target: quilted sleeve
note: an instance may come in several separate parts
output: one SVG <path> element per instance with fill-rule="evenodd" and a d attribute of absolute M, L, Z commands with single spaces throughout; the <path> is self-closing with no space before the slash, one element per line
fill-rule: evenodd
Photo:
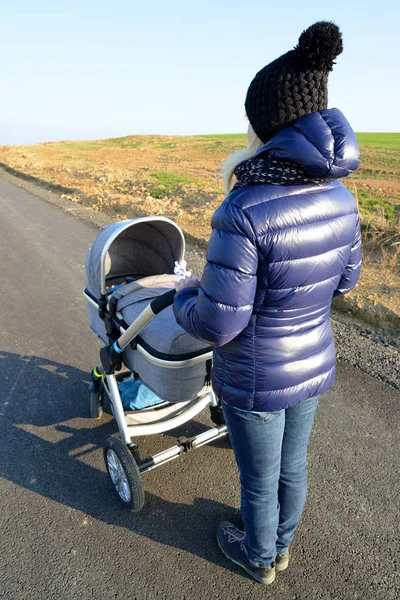
<path fill-rule="evenodd" d="M 222 346 L 237 336 L 248 324 L 252 313 L 257 281 L 258 254 L 254 232 L 248 219 L 240 207 L 224 202 L 215 213 L 212 220 L 212 232 L 207 251 L 207 262 L 201 280 L 201 288 L 186 288 L 177 293 L 174 300 L 174 312 L 178 323 L 191 335 L 205 342 L 218 346 Z"/>
<path fill-rule="evenodd" d="M 337 288 L 334 293 L 333 298 L 341 297 L 350 292 L 356 285 L 360 275 L 362 260 L 362 251 L 361 238 L 360 219 L 358 215 L 356 231 L 354 241 L 351 249 L 349 261 L 347 266 L 343 272 Z"/>

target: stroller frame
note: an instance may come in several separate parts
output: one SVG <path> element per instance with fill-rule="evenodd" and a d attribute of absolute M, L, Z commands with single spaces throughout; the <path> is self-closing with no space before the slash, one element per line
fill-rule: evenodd
<path fill-rule="evenodd" d="M 100 350 L 100 362 L 92 371 L 90 389 L 91 394 L 90 407 L 92 417 L 100 418 L 103 412 L 104 393 L 108 398 L 111 411 L 117 423 L 121 439 L 113 437 L 107 439 L 104 449 L 104 456 L 108 473 L 113 483 L 119 499 L 123 505 L 135 512 L 139 511 L 144 503 L 144 493 L 141 475 L 167 463 L 190 451 L 223 437 L 227 432 L 220 403 L 213 392 L 209 381 L 194 400 L 186 402 L 176 403 L 165 402 L 150 408 L 125 413 L 117 383 L 132 375 L 130 371 L 119 373 L 124 363 L 124 350 L 129 346 L 142 355 L 151 363 L 169 369 L 188 367 L 204 362 L 212 363 L 212 351 L 184 360 L 165 360 L 152 355 L 137 340 L 138 335 L 155 316 L 172 304 L 176 290 L 171 290 L 152 300 L 129 327 L 114 305 L 108 302 L 104 283 L 105 275 L 102 260 L 102 285 L 100 299 L 95 298 L 87 289 L 83 290 L 84 297 L 99 313 L 105 324 L 109 343 Z M 179 437 L 175 445 L 155 455 L 142 459 L 138 446 L 132 438 L 161 433 L 178 427 L 191 419 L 204 410 L 208 405 L 210 409 L 211 419 L 215 426 L 202 433 L 190 438 Z M 147 217 L 134 221 L 138 222 L 169 219 Z M 140 418 L 145 414 L 145 422 Z"/>

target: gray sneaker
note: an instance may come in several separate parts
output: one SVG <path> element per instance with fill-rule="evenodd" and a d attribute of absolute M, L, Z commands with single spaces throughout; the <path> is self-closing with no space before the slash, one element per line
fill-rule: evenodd
<path fill-rule="evenodd" d="M 248 574 L 257 581 L 265 585 L 271 584 L 275 579 L 275 570 L 274 563 L 269 567 L 257 567 L 252 565 L 249 560 L 245 551 L 243 542 L 246 534 L 228 521 L 223 521 L 218 525 L 217 532 L 217 540 L 221 550 L 231 561 L 245 569 Z"/>
<path fill-rule="evenodd" d="M 282 554 L 278 553 L 275 560 L 275 567 L 277 572 L 281 572 L 287 569 L 287 568 L 289 564 L 289 552 L 288 552 L 284 554 Z"/>

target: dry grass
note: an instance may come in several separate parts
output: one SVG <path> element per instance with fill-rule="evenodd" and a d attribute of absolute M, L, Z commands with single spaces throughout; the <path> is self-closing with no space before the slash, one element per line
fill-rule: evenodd
<path fill-rule="evenodd" d="M 389 247 L 389 250 L 382 246 L 382 256 L 381 263 L 383 267 L 393 270 L 397 269 L 400 263 L 400 242 L 396 242 Z"/>
<path fill-rule="evenodd" d="M 186 137 L 151 136 L 137 136 L 89 142 L 60 142 L 21 147 L 0 147 L 0 161 L 9 168 L 61 193 L 74 202 L 78 202 L 121 219 L 147 215 L 165 215 L 175 220 L 190 238 L 204 248 L 209 237 L 211 216 L 224 197 L 221 180 L 218 170 L 226 155 L 245 146 L 245 135 L 222 135 Z M 362 222 L 364 246 L 364 266 L 360 283 L 354 294 L 355 302 L 361 302 L 366 298 L 381 302 L 394 314 L 400 315 L 400 276 L 399 272 L 400 248 L 400 134 L 360 134 L 362 161 L 360 169 L 343 181 L 357 198 Z"/>

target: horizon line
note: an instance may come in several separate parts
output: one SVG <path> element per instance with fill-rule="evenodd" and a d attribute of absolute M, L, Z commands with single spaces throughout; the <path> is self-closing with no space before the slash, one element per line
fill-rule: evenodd
<path fill-rule="evenodd" d="M 47 140 L 29 143 L 0 143 L 0 147 L 25 146 L 32 146 L 44 144 L 50 144 L 74 142 L 99 142 L 109 140 L 114 140 L 138 137 L 158 137 L 167 138 L 208 137 L 240 137 L 245 139 L 247 135 L 246 133 L 220 133 L 198 134 L 176 134 L 142 133 L 138 133 L 134 134 L 131 134 L 119 136 L 114 136 L 99 138 L 79 138 Z M 360 131 L 355 133 L 356 137 L 358 135 L 400 135 L 400 131 Z"/>

